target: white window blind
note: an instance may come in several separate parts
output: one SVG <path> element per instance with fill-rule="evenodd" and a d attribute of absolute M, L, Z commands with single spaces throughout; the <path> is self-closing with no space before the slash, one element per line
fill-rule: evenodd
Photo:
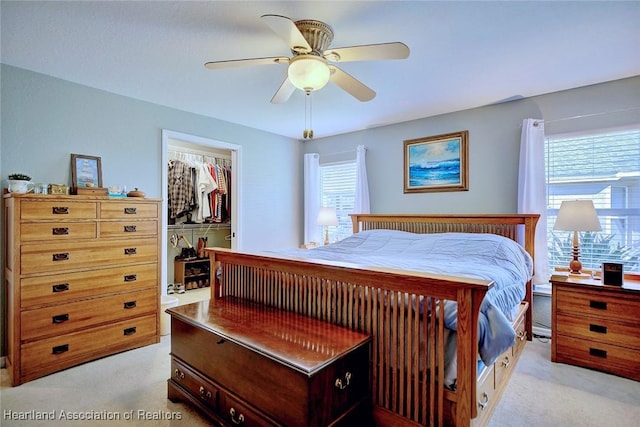
<path fill-rule="evenodd" d="M 640 129 L 634 129 L 587 134 L 567 137 L 547 137 L 545 159 L 548 190 L 548 203 L 547 207 L 549 260 L 552 267 L 567 267 L 571 258 L 572 232 L 553 231 L 553 227 L 561 201 L 588 199 L 593 200 L 602 228 L 601 232 L 580 232 L 580 259 L 585 269 L 599 269 L 602 262 L 623 262 L 625 273 L 640 273 Z"/>
<path fill-rule="evenodd" d="M 329 240 L 333 242 L 340 240 L 352 234 L 352 226 L 350 214 L 353 213 L 356 188 L 356 161 L 349 161 L 347 162 L 320 164 L 320 182 L 321 206 L 326 207 L 333 207 L 336 211 L 338 222 L 337 227 L 329 227 Z M 324 228 L 321 234 L 324 235 Z"/>

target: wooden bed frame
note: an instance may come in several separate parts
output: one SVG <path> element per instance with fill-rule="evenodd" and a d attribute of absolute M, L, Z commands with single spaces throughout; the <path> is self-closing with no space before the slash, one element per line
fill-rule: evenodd
<path fill-rule="evenodd" d="M 373 339 L 371 359 L 372 373 L 371 399 L 375 424 L 382 426 L 449 425 L 464 426 L 479 426 L 487 423 L 505 388 L 526 340 L 532 337 L 532 290 L 529 282 L 517 319 L 513 322 L 517 335 L 516 344 L 499 358 L 494 365 L 478 369 L 477 338 L 480 303 L 493 282 L 460 277 L 437 275 L 336 262 L 302 260 L 272 255 L 242 253 L 220 248 L 207 248 L 212 264 L 212 277 L 218 271 L 212 286 L 212 298 L 235 296 L 306 315 L 370 334 Z M 539 216 L 531 214 L 459 215 L 397 215 L 360 214 L 352 216 L 354 233 L 374 229 L 388 229 L 422 233 L 462 232 L 499 234 L 517 241 L 521 240 L 526 251 L 534 257 L 534 232 Z M 456 301 L 457 307 L 456 390 L 444 387 L 444 352 L 446 332 L 444 326 L 444 300 Z"/>

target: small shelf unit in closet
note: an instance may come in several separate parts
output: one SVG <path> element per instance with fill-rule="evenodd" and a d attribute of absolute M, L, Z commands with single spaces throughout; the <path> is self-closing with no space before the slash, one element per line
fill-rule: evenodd
<path fill-rule="evenodd" d="M 209 258 L 193 258 L 191 259 L 176 259 L 174 262 L 174 283 L 182 283 L 185 287 L 186 290 L 196 289 L 210 286 L 210 262 Z"/>

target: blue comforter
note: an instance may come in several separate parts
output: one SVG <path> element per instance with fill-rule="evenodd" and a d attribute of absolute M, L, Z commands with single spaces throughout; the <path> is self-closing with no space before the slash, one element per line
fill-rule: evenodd
<path fill-rule="evenodd" d="M 282 255 L 304 258 L 348 262 L 364 265 L 393 268 L 489 280 L 494 281 L 494 286 L 488 291 L 480 309 L 479 328 L 479 354 L 483 362 L 488 365 L 515 343 L 515 333 L 510 321 L 513 310 L 525 296 L 527 281 L 532 277 L 533 265 L 531 257 L 519 244 L 507 238 L 493 234 L 459 233 L 420 234 L 390 230 L 370 230 L 355 234 L 337 243 L 308 250 L 297 249 L 277 252 Z M 453 331 L 457 329 L 457 307 L 455 302 L 448 302 L 445 306 L 445 326 Z"/>

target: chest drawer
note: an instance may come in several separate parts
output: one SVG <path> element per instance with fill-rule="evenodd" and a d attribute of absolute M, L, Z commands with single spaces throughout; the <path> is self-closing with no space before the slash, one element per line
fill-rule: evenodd
<path fill-rule="evenodd" d="M 65 334 L 71 331 L 99 324 L 141 315 L 154 313 L 157 307 L 158 296 L 155 288 L 141 291 L 114 295 L 100 298 L 84 300 L 70 303 L 60 306 L 53 306 L 32 310 L 26 310 L 21 312 L 21 327 L 23 342 L 38 338 L 60 334 Z"/>
<path fill-rule="evenodd" d="M 638 349 L 640 350 L 640 325 L 635 325 L 613 321 L 609 319 L 603 318 L 598 319 L 572 316 L 558 313 L 557 316 L 557 334 L 566 335 L 589 340 Z"/>
<path fill-rule="evenodd" d="M 159 281 L 156 263 L 147 263 L 128 266 L 101 269 L 72 273 L 65 273 L 52 275 L 32 277 L 23 279 L 21 285 L 21 308 L 27 308 L 37 306 L 61 304 L 75 300 L 95 297 L 111 293 L 118 293 L 143 289 L 154 288 L 158 286 Z"/>
<path fill-rule="evenodd" d="M 88 201 L 72 201 L 68 200 L 48 201 L 24 201 L 21 205 L 21 209 L 20 216 L 21 220 L 49 220 L 51 221 L 77 219 L 93 219 L 97 218 L 97 203 Z"/>
<path fill-rule="evenodd" d="M 205 378 L 174 358 L 172 358 L 171 370 L 172 374 L 172 380 L 190 392 L 192 395 L 197 397 L 199 401 L 214 410 L 218 408 L 218 396 L 219 392 L 217 386 L 209 380 Z"/>
<path fill-rule="evenodd" d="M 158 232 L 158 224 L 157 220 L 140 220 L 138 221 L 132 220 L 130 221 L 103 221 L 100 225 L 100 237 L 123 237 L 134 238 L 137 236 L 155 236 Z"/>
<path fill-rule="evenodd" d="M 73 239 L 89 239 L 97 237 L 97 226 L 96 222 L 50 222 L 45 223 L 25 223 L 21 224 L 21 242 L 44 241 L 53 241 L 62 242 Z"/>
<path fill-rule="evenodd" d="M 556 308 L 558 312 L 572 313 L 581 316 L 592 316 L 598 318 L 607 318 L 625 321 L 640 322 L 640 316 L 637 312 L 637 301 L 622 298 L 618 295 L 611 294 L 606 292 L 589 291 L 586 287 L 577 291 L 562 288 L 558 288 L 553 292 L 557 292 L 556 298 L 557 304 Z"/>
<path fill-rule="evenodd" d="M 240 425 L 248 427 L 275 427 L 281 425 L 266 415 L 242 400 L 228 393 L 222 392 L 220 396 L 220 416 L 231 425 Z"/>
<path fill-rule="evenodd" d="M 146 218 L 158 218 L 158 206 L 154 203 L 141 203 L 133 201 L 124 201 L 120 202 L 100 203 L 100 219 L 132 219 L 137 218 L 141 219 Z"/>
<path fill-rule="evenodd" d="M 58 243 L 30 244 L 21 246 L 21 274 L 45 273 L 82 268 L 106 266 L 129 263 L 158 261 L 157 239 L 153 238 L 143 238 L 132 240 L 98 241 L 82 242 L 69 242 L 63 250 Z"/>
<path fill-rule="evenodd" d="M 111 324 L 55 337 L 48 338 L 24 344 L 21 347 L 22 353 L 21 368 L 25 375 L 29 376 L 32 371 L 55 368 L 55 365 L 62 364 L 69 362 L 87 355 L 96 354 L 105 351 L 105 347 L 111 347 L 107 353 L 111 353 L 118 348 L 123 349 L 128 348 L 133 343 L 154 337 L 156 333 L 156 315 L 150 315 L 126 320 Z"/>

